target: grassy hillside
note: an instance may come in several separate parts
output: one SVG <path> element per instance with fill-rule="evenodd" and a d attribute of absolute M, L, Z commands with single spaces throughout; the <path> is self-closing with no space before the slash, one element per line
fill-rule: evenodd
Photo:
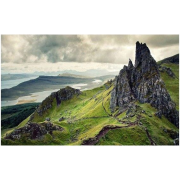
<path fill-rule="evenodd" d="M 150 145 L 151 141 L 148 136 L 147 133 L 148 132 L 150 136 L 156 145 L 173 145 L 173 136 L 176 136 L 177 131 L 179 130 L 164 117 L 161 119 L 154 115 L 156 111 L 156 109 L 155 109 L 148 104 L 140 104 L 138 101 L 137 104 L 140 107 L 141 111 L 136 113 L 136 115 L 139 119 L 139 121 L 138 125 L 127 128 L 112 130 L 111 130 L 96 144 L 101 145 Z M 124 118 L 127 122 L 132 120 L 134 118 L 126 118 L 127 114 L 126 116 L 127 111 L 121 115 L 122 120 Z"/>
<path fill-rule="evenodd" d="M 2 139 L 2 144 L 6 145 L 10 144 L 19 145 L 23 144 L 32 145 L 75 145 L 86 144 L 109 145 L 149 145 L 153 144 L 162 145 L 173 145 L 175 139 L 178 131 L 179 130 L 164 117 L 161 119 L 154 115 L 157 110 L 153 108 L 148 104 L 140 104 L 139 102 L 135 102 L 135 109 L 131 108 L 127 109 L 119 116 L 118 111 L 113 114 L 111 114 L 109 106 L 111 89 L 113 89 L 113 84 L 108 83 L 100 87 L 85 91 L 79 96 L 74 96 L 71 100 L 63 101 L 60 106 L 57 106 L 55 100 L 54 100 L 52 108 L 46 111 L 46 113 L 39 117 L 36 112 L 33 121 L 31 122 L 40 124 L 44 123 L 46 118 L 50 118 L 52 123 L 63 128 L 63 131 L 53 131 L 52 134 L 47 134 L 39 139 L 33 139 L 23 138 L 16 140 L 10 140 Z M 29 118 L 27 118 L 17 127 L 6 132 L 7 133 L 24 126 L 28 122 Z M 62 116 L 65 120 L 59 121 L 59 120 Z"/>
<path fill-rule="evenodd" d="M 26 126 L 30 118 L 26 115 L 27 118 L 23 121 L 19 119 L 20 124 L 14 128 L 16 121 L 11 121 L 11 118 L 16 116 L 23 117 L 23 106 L 16 106 L 18 111 L 13 112 L 14 106 L 6 108 L 2 108 L 2 123 L 4 119 L 9 119 L 10 124 L 7 126 L 2 125 L 2 144 L 7 145 L 22 145 L 77 145 L 85 144 L 108 145 L 173 145 L 174 141 L 177 137 L 180 130 L 167 120 L 164 116 L 160 119 L 154 114 L 158 111 L 149 104 L 142 104 L 136 101 L 127 108 L 120 115 L 118 110 L 112 114 L 110 110 L 110 100 L 111 92 L 114 86 L 112 82 L 107 82 L 107 83 L 95 89 L 83 91 L 80 95 L 74 95 L 72 99 L 64 101 L 58 107 L 55 98 L 52 104 L 52 108 L 48 109 L 41 117 L 35 112 L 32 122 L 40 125 L 44 125 L 46 119 L 49 118 L 51 123 L 63 128 L 63 131 L 54 130 L 51 135 L 48 133 L 40 138 L 34 139 L 26 138 L 26 135 L 20 139 L 14 140 L 4 139 L 5 135 L 15 130 Z M 177 111 L 179 108 L 179 65 L 174 63 L 161 62 L 161 66 L 170 67 L 176 77 L 174 78 L 168 75 L 167 72 L 161 72 L 161 77 L 165 83 L 165 85 L 172 99 L 176 104 Z M 32 112 L 30 110 L 28 115 L 29 116 Z"/>
<path fill-rule="evenodd" d="M 167 89 L 172 99 L 176 104 L 176 107 L 178 111 L 179 109 L 179 64 L 169 63 L 164 63 L 160 65 L 166 67 L 171 68 L 171 69 L 175 75 L 176 77 L 174 78 L 170 76 L 165 72 L 161 72 L 161 77 L 165 83 Z"/>

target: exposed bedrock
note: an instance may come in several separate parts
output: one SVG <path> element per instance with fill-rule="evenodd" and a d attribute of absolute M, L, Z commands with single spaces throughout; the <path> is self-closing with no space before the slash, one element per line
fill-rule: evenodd
<path fill-rule="evenodd" d="M 159 118 L 163 115 L 171 122 L 179 128 L 179 114 L 175 107 L 175 103 L 172 101 L 170 96 L 166 89 L 164 82 L 162 81 L 157 63 L 151 55 L 149 48 L 144 44 L 137 42 L 136 45 L 136 52 L 135 63 L 134 67 L 130 59 L 128 66 L 124 66 L 124 68 L 120 71 L 119 75 L 115 79 L 115 86 L 111 93 L 111 97 L 110 106 L 112 112 L 116 111 L 116 106 L 120 109 L 126 106 L 134 100 L 138 100 L 142 103 L 149 103 L 158 110 L 156 114 Z"/>

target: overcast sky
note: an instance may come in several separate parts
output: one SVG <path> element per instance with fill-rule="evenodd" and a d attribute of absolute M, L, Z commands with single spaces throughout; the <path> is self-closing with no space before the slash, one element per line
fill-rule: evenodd
<path fill-rule="evenodd" d="M 179 53 L 179 35 L 1 35 L 1 65 L 2 73 L 31 73 L 37 71 L 47 72 L 65 70 L 71 70 L 84 71 L 90 69 L 106 69 L 110 71 L 117 71 L 121 69 L 123 65 L 128 63 L 130 57 L 134 63 L 135 55 L 135 44 L 137 40 L 143 43 L 146 43 L 150 50 L 152 55 L 155 59 L 157 61 L 162 59 Z"/>

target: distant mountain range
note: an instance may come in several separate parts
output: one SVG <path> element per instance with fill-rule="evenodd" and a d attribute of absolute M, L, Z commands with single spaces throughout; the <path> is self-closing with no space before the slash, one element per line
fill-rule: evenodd
<path fill-rule="evenodd" d="M 102 84 L 108 80 L 114 78 L 114 76 L 112 75 L 101 76 L 94 78 L 96 77 L 87 78 L 83 77 L 83 78 L 79 76 L 80 77 L 71 77 L 76 75 L 71 74 L 71 76 L 39 76 L 38 78 L 23 82 L 16 86 L 9 89 L 2 89 L 1 92 L 1 100 L 5 101 L 6 100 L 14 100 L 18 98 L 18 97 L 30 95 L 30 93 L 40 92 L 44 91 L 49 90 L 59 89 L 64 87 L 67 86 L 82 84 L 82 83 L 87 84 L 84 88 L 91 89 L 96 87 Z M 101 83 L 96 83 L 95 81 L 96 79 L 100 80 Z"/>
<path fill-rule="evenodd" d="M 80 75 L 79 75 L 68 73 L 61 73 L 63 74 L 59 74 L 58 76 L 63 77 L 68 77 L 81 78 L 93 78 L 91 77 Z"/>
<path fill-rule="evenodd" d="M 1 79 L 2 81 L 11 80 L 21 79 L 26 78 L 40 76 L 61 76 L 76 77 L 83 78 L 96 77 L 110 75 L 115 75 L 119 72 L 117 71 L 115 71 L 111 72 L 106 70 L 98 69 L 89 69 L 89 70 L 82 72 L 74 70 L 69 70 L 53 72 L 36 72 L 29 74 L 21 73 L 23 74 L 1 74 Z"/>
<path fill-rule="evenodd" d="M 1 74 L 1 81 L 11 80 L 15 80 L 20 79 L 34 77 L 38 75 L 32 74 L 26 74 L 22 73 L 24 74 Z"/>
<path fill-rule="evenodd" d="M 43 75 L 48 76 L 56 76 L 60 74 L 70 74 L 79 75 L 87 77 L 95 77 L 109 75 L 115 75 L 120 71 L 115 71 L 111 72 L 107 70 L 103 69 L 88 69 L 90 70 L 82 71 L 82 72 L 74 70 L 66 70 L 54 72 L 41 72 L 37 71 L 31 74 L 28 75 L 32 75 L 36 76 L 39 75 L 39 76 Z"/>

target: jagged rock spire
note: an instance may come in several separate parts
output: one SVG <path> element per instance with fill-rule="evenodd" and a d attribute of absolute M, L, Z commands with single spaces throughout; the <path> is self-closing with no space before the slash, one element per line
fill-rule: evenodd
<path fill-rule="evenodd" d="M 132 69 L 134 67 L 132 62 L 130 58 L 129 61 L 128 68 L 129 70 Z"/>
<path fill-rule="evenodd" d="M 139 67 L 137 66 L 142 63 L 142 59 L 143 61 L 145 57 L 150 57 L 151 55 L 149 48 L 147 47 L 145 43 L 144 44 L 140 43 L 139 42 L 138 40 L 136 43 L 136 52 L 135 63 L 135 67 Z"/>
<path fill-rule="evenodd" d="M 175 107 L 175 105 L 172 101 L 168 92 L 167 91 L 163 81 L 161 80 L 159 70 L 156 62 L 152 56 L 148 47 L 144 44 L 137 42 L 136 45 L 136 53 L 135 66 L 134 68 L 131 60 L 129 60 L 128 68 L 126 65 L 120 72 L 118 77 L 117 75 L 114 89 L 112 90 L 111 97 L 110 106 L 112 113 L 117 105 L 120 109 L 128 106 L 129 103 L 135 99 L 143 103 L 149 103 L 157 109 L 159 116 L 163 115 L 178 127 L 179 125 L 179 116 L 178 112 Z"/>

